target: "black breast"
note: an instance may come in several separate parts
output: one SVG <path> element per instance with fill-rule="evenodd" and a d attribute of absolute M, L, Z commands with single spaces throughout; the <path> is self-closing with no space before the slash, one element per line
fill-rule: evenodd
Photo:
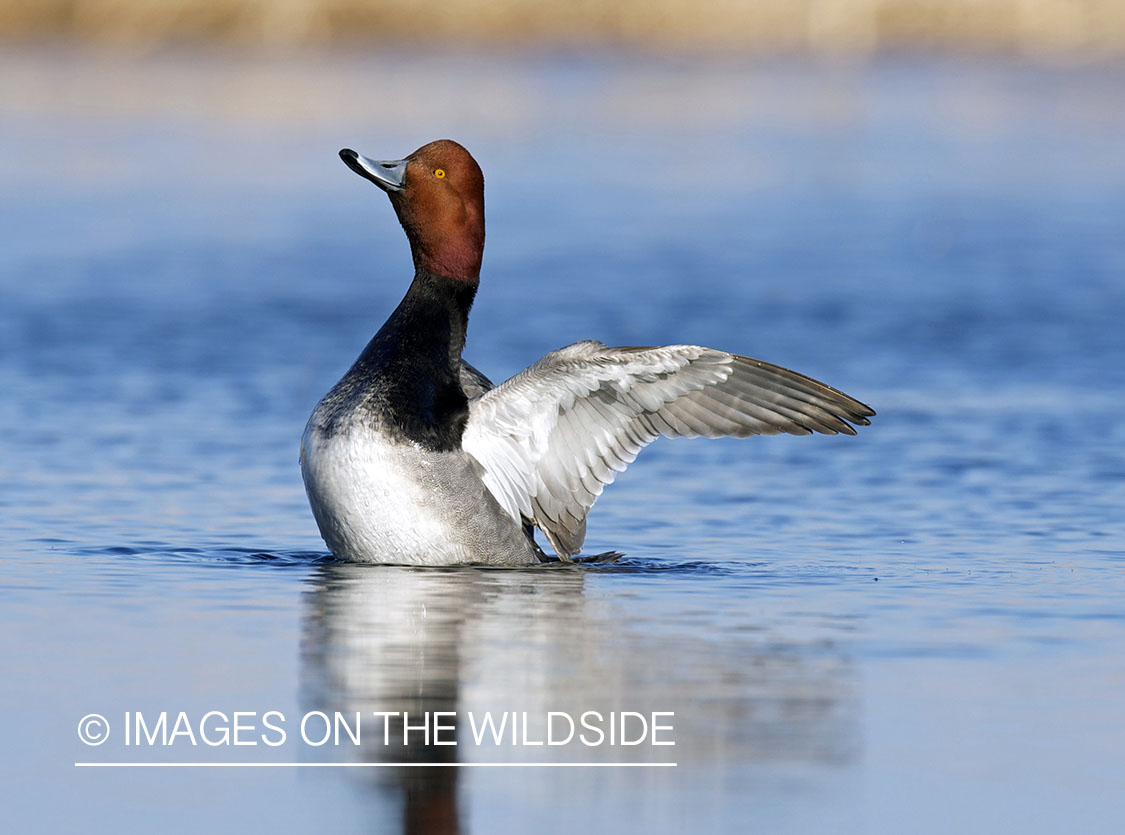
<path fill-rule="evenodd" d="M 457 281 L 419 271 L 405 297 L 361 354 L 353 366 L 321 402 L 317 419 L 320 429 L 330 435 L 355 422 L 366 424 L 393 438 L 420 445 L 427 450 L 444 451 L 459 449 L 468 414 L 468 402 L 461 380 L 461 354 L 469 308 L 476 288 Z"/>

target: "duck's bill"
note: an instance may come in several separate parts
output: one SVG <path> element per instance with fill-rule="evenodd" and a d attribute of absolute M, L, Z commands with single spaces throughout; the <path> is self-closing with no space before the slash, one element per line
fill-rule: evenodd
<path fill-rule="evenodd" d="M 350 149 L 344 149 L 339 152 L 340 157 L 351 170 L 372 182 L 385 191 L 390 192 L 400 191 L 404 189 L 407 164 L 407 160 L 381 161 L 373 160 L 361 155 Z"/>

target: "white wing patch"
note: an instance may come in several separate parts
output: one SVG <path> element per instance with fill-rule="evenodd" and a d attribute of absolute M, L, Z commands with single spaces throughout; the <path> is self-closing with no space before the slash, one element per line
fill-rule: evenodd
<path fill-rule="evenodd" d="M 483 481 L 504 509 L 518 521 L 525 518 L 540 527 L 561 559 L 579 553 L 585 536 L 585 517 L 602 491 L 655 437 L 744 436 L 763 434 L 855 433 L 847 421 L 864 426 L 875 412 L 847 395 L 803 375 L 757 360 L 698 346 L 673 346 L 650 348 L 609 348 L 597 341 L 582 341 L 553 352 L 499 386 L 470 401 L 470 415 L 461 445 L 483 467 Z"/>

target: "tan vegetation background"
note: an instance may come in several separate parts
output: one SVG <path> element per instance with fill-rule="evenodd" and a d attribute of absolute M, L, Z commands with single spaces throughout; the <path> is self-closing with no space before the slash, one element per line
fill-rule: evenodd
<path fill-rule="evenodd" d="M 948 49 L 1067 56 L 1125 55 L 1125 0 L 567 0 L 212 0 L 0 0 L 0 40 L 9 42 L 61 38 L 137 48 L 189 41 L 224 42 L 281 48 L 313 44 L 363 42 L 437 42 L 513 46 L 555 46 L 621 45 L 707 51 L 864 53 L 888 49 Z"/>

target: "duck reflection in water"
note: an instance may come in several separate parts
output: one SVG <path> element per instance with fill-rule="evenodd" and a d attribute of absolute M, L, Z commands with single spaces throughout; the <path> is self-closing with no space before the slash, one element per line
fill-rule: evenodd
<path fill-rule="evenodd" d="M 700 646 L 699 600 L 682 600 L 680 612 L 646 605 L 642 569 L 624 567 L 456 568 L 440 569 L 331 563 L 322 566 L 306 599 L 302 651 L 302 710 L 361 717 L 359 746 L 342 736 L 340 744 L 308 749 L 311 758 L 386 764 L 347 773 L 370 781 L 402 807 L 403 833 L 459 833 L 466 816 L 458 786 L 472 773 L 474 783 L 504 779 L 498 791 L 556 792 L 561 785 L 590 799 L 629 795 L 628 784 L 640 778 L 637 769 L 506 770 L 466 771 L 457 762 L 551 761 L 679 762 L 677 768 L 644 769 L 646 784 L 669 791 L 689 780 L 737 776 L 744 768 L 777 763 L 838 767 L 853 758 L 855 730 L 852 672 L 848 659 L 815 636 L 809 643 L 774 640 L 752 617 L 745 624 L 723 611 L 712 643 Z M 568 745 L 528 747 L 475 741 L 467 715 L 516 711 L 532 718 L 531 739 L 544 739 L 546 712 L 559 711 L 576 718 L 589 709 L 601 712 L 674 713 L 674 746 L 587 746 L 574 739 Z M 438 745 L 421 730 L 425 715 L 446 714 L 440 739 L 459 743 Z M 403 715 L 408 714 L 411 729 L 403 746 Z M 661 589 L 677 580 L 661 577 Z"/>
<path fill-rule="evenodd" d="M 408 745 L 403 745 L 403 715 L 409 715 L 412 729 L 426 716 L 457 712 L 462 678 L 461 633 L 495 589 L 496 581 L 485 572 L 459 571 L 454 579 L 445 571 L 340 564 L 324 566 L 306 609 L 303 678 L 304 709 L 361 716 L 361 745 L 337 745 L 329 754 L 357 761 L 399 764 L 403 767 L 374 769 L 377 783 L 400 792 L 403 800 L 403 833 L 461 833 L 456 790 L 461 770 L 448 765 L 457 762 L 458 746 L 432 744 L 421 730 L 408 733 Z"/>

